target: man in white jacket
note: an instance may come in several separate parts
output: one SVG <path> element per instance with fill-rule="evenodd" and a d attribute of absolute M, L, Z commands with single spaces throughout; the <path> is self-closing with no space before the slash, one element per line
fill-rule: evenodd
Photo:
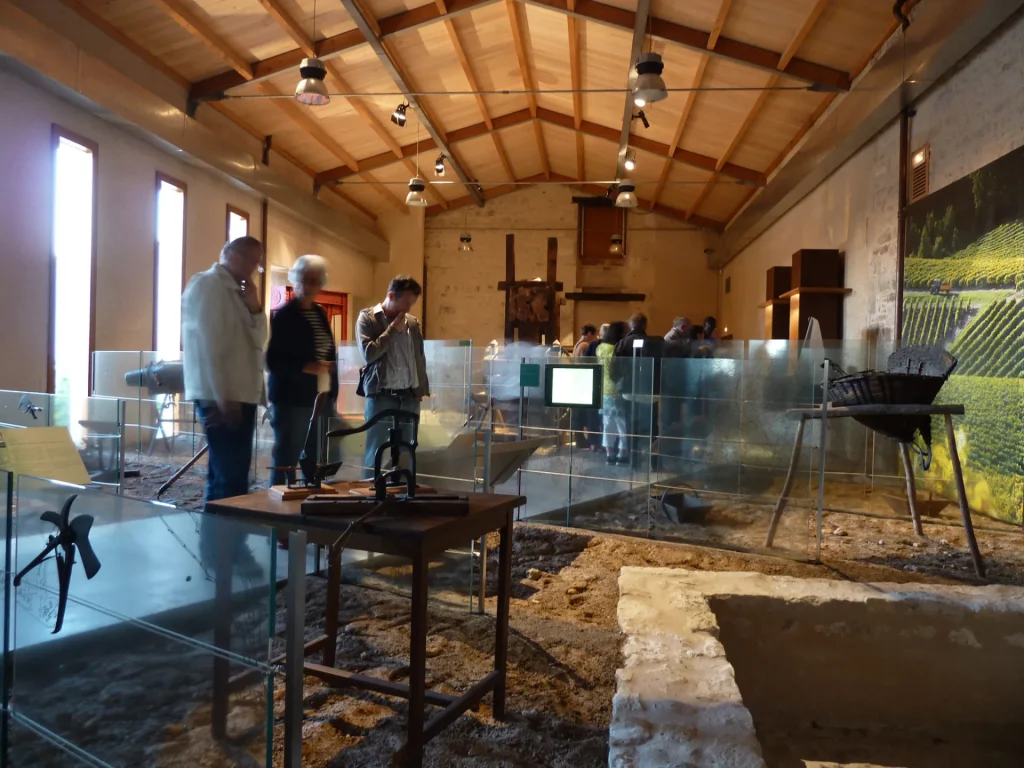
<path fill-rule="evenodd" d="M 182 300 L 183 367 L 186 399 L 195 402 L 205 431 L 209 448 L 206 500 L 210 501 L 248 493 L 257 405 L 264 401 L 263 350 L 267 340 L 267 320 L 252 276 L 262 261 L 265 250 L 258 239 L 246 236 L 234 240 L 224 246 L 218 263 L 191 279 L 184 292 Z M 213 555 L 211 536 L 205 534 L 201 539 L 201 550 L 205 559 Z"/>

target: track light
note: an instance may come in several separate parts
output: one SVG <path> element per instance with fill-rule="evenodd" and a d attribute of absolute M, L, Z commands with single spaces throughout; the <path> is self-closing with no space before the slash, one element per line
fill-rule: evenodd
<path fill-rule="evenodd" d="M 436 176 L 441 177 L 445 176 L 445 154 L 440 154 L 435 162 L 435 172 Z"/>
<path fill-rule="evenodd" d="M 460 242 L 458 249 L 459 252 L 473 252 L 473 248 L 471 244 L 472 238 L 468 232 L 464 232 L 459 238 Z"/>
<path fill-rule="evenodd" d="M 638 76 L 633 89 L 634 104 L 641 108 L 649 104 L 666 99 L 668 95 L 664 81 L 661 76 L 664 66 L 661 55 L 653 52 L 641 54 L 635 68 Z"/>
<path fill-rule="evenodd" d="M 409 107 L 408 103 L 404 102 L 396 107 L 390 118 L 391 122 L 400 127 L 405 127 L 407 120 L 406 112 Z"/>
<path fill-rule="evenodd" d="M 615 207 L 626 208 L 633 208 L 637 207 L 638 203 L 635 193 L 635 185 L 633 181 L 629 179 L 622 179 L 618 186 L 618 193 L 615 203 Z"/>
<path fill-rule="evenodd" d="M 624 163 L 625 170 L 630 171 L 634 170 L 636 166 L 636 156 L 635 152 L 627 152 Z"/>
<path fill-rule="evenodd" d="M 644 111 L 641 109 L 633 116 L 633 120 L 640 119 L 645 129 L 650 129 L 650 124 L 646 116 Z"/>
<path fill-rule="evenodd" d="M 312 106 L 319 106 L 329 104 L 330 98 L 324 82 L 327 73 L 323 62 L 317 58 L 304 58 L 300 65 L 300 81 L 296 87 L 294 98 L 301 103 Z"/>
<path fill-rule="evenodd" d="M 613 234 L 611 237 L 611 243 L 609 249 L 609 255 L 614 256 L 624 256 L 623 247 L 623 237 L 619 234 Z"/>
<path fill-rule="evenodd" d="M 423 193 L 426 187 L 426 182 L 422 179 L 414 177 L 408 183 L 409 192 L 405 201 L 407 206 L 414 207 L 426 207 L 427 201 Z"/>

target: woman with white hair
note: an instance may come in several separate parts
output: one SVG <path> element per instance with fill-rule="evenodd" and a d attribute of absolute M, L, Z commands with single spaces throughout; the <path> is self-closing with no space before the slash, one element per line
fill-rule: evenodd
<path fill-rule="evenodd" d="M 298 258 L 287 275 L 294 289 L 294 297 L 271 318 L 271 335 L 266 357 L 269 376 L 268 398 L 272 406 L 272 424 L 274 433 L 272 485 L 281 485 L 295 480 L 295 471 L 275 468 L 295 466 L 304 447 L 311 453 L 317 452 L 318 444 L 304 445 L 316 397 L 319 392 L 328 392 L 332 414 L 338 391 L 335 343 L 326 312 L 314 301 L 327 282 L 326 261 L 318 255 L 303 255 Z"/>

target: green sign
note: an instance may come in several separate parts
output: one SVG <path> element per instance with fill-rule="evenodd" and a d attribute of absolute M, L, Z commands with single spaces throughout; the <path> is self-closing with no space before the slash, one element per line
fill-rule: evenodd
<path fill-rule="evenodd" d="M 540 387 L 540 365 L 531 363 L 522 363 L 520 367 L 520 384 L 522 388 L 531 387 Z"/>

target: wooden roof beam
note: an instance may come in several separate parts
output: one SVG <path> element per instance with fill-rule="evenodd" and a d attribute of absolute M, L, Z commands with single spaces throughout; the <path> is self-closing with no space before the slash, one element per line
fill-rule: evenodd
<path fill-rule="evenodd" d="M 490 133 L 496 152 L 509 179 L 514 179 L 515 175 L 507 155 L 500 136 L 494 129 L 485 100 L 481 94 L 481 88 L 466 54 L 453 21 L 446 18 L 443 22 L 449 35 L 456 54 L 471 90 L 475 92 L 476 101 L 484 123 Z M 436 0 L 443 6 L 445 0 Z"/>
<path fill-rule="evenodd" d="M 627 86 L 617 158 L 617 177 L 621 179 L 627 176 L 625 163 L 629 148 L 629 143 L 634 111 L 634 105 L 632 93 L 633 86 L 636 80 L 635 65 L 642 50 L 650 11 L 651 0 L 637 0 L 637 8 L 635 12 L 629 63 L 626 82 Z"/>
<path fill-rule="evenodd" d="M 573 13 L 579 17 L 607 25 L 631 31 L 635 29 L 636 21 L 634 12 L 591 0 L 575 0 L 575 10 L 569 11 L 569 0 L 517 0 L 564 13 Z M 793 79 L 830 91 L 848 91 L 852 85 L 849 73 L 794 57 L 783 70 L 782 74 Z M 781 54 L 719 35 L 713 50 L 712 55 L 772 73 L 776 72 Z M 713 34 L 655 17 L 649 19 L 650 32 L 653 37 L 703 53 L 712 50 L 707 46 Z"/>
<path fill-rule="evenodd" d="M 379 61 L 400 90 L 404 93 L 409 104 L 418 115 L 424 128 L 435 144 L 448 158 L 449 164 L 465 186 L 467 190 L 480 206 L 484 206 L 484 199 L 476 185 L 447 144 L 446 138 L 437 128 L 426 111 L 415 96 L 410 95 L 415 89 L 410 86 L 407 78 L 402 72 L 396 60 L 385 46 L 380 37 L 380 25 L 364 12 L 356 0 L 341 0 L 343 5 L 377 56 Z M 427 6 L 436 12 L 436 6 Z"/>
<path fill-rule="evenodd" d="M 292 99 L 286 98 L 274 98 L 269 100 L 273 104 L 306 133 L 318 142 L 354 172 L 358 172 L 360 168 L 358 161 L 343 148 L 326 130 L 317 119 L 311 117 L 307 109 Z M 281 92 L 269 83 L 261 82 L 257 86 L 261 92 L 269 96 L 279 96 Z"/>
<path fill-rule="evenodd" d="M 634 135 L 631 142 L 631 146 L 698 169 L 714 172 L 719 161 L 714 158 L 685 150 L 678 147 L 669 155 L 669 145 Z M 766 179 L 763 173 L 726 162 L 721 167 L 722 174 L 736 180 L 756 186 L 764 186 Z M 588 121 L 580 121 L 580 133 L 615 143 L 620 139 L 616 129 Z M 527 122 L 532 119 L 528 108 L 492 118 L 493 131 L 497 131 Z M 449 145 L 485 135 L 490 131 L 482 122 L 452 131 L 447 135 Z M 572 130 L 575 125 L 575 118 L 538 106 L 536 120 Z M 393 151 L 357 161 L 360 169 L 367 170 L 378 168 L 398 161 Z M 323 183 L 344 178 L 355 173 L 348 166 L 341 166 L 317 173 L 318 182 Z M 417 144 L 401 147 L 403 158 L 417 154 Z M 420 150 L 436 147 L 425 139 L 419 143 Z"/>
<path fill-rule="evenodd" d="M 769 76 L 763 89 L 759 94 L 746 117 L 716 165 L 715 171 L 705 185 L 691 208 L 691 214 L 697 212 L 712 190 L 722 168 L 745 137 L 767 99 L 778 82 L 781 74 L 793 59 L 799 48 L 803 43 L 824 10 L 829 0 L 817 0 L 802 25 L 796 32 L 779 59 L 778 66 L 779 72 Z"/>
<path fill-rule="evenodd" d="M 315 49 L 313 40 L 290 15 L 279 0 L 258 0 L 278 25 L 289 35 L 307 57 L 316 57 Z"/>
<path fill-rule="evenodd" d="M 198 101 L 214 97 L 218 94 L 245 84 L 249 80 L 262 80 L 291 69 L 297 69 L 302 59 L 307 56 L 307 52 L 300 47 L 269 58 L 252 62 L 250 77 L 244 77 L 234 70 L 221 73 L 192 84 L 189 100 Z M 441 13 L 436 5 L 425 5 L 384 18 L 376 22 L 382 39 L 432 23 L 443 18 L 452 18 L 477 8 L 495 3 L 501 0 L 447 0 L 448 14 Z M 315 42 L 314 46 L 317 57 L 326 60 L 332 58 L 347 50 L 366 44 L 367 40 L 359 29 L 352 29 Z"/>
<path fill-rule="evenodd" d="M 189 0 L 151 0 L 178 24 L 219 56 L 245 81 L 253 80 L 253 65 L 220 37 L 198 13 L 199 9 Z"/>
<path fill-rule="evenodd" d="M 528 106 L 531 116 L 536 117 L 538 109 L 535 91 L 536 85 L 530 67 L 529 58 L 526 51 L 524 32 L 524 27 L 519 18 L 518 5 L 516 0 L 505 0 L 521 76 L 523 80 Z M 545 174 L 550 177 L 550 165 L 546 145 L 540 123 L 535 123 L 534 128 L 539 154 Z"/>

